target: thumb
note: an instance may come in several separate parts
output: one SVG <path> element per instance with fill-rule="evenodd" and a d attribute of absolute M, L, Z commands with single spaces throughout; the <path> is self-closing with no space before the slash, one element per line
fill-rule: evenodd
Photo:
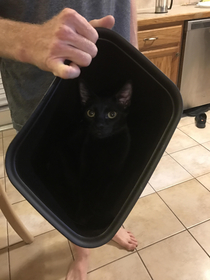
<path fill-rule="evenodd" d="M 113 16 L 109 15 L 100 19 L 95 19 L 89 22 L 94 28 L 98 27 L 102 27 L 110 29 L 114 26 L 115 22 L 115 20 Z"/>
<path fill-rule="evenodd" d="M 52 71 L 54 75 L 59 77 L 63 79 L 72 79 L 77 78 L 80 74 L 80 69 L 76 64 L 72 62 L 68 65 L 64 64 L 62 60 L 61 61 L 57 61 L 55 62 L 51 65 L 52 69 L 51 71 Z"/>

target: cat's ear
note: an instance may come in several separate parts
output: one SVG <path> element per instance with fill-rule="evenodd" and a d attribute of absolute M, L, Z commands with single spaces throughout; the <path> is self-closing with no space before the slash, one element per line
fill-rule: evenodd
<path fill-rule="evenodd" d="M 82 80 L 80 80 L 79 83 L 79 91 L 81 99 L 82 104 L 84 104 L 84 106 L 90 97 L 90 94 L 88 89 L 84 81 Z"/>
<path fill-rule="evenodd" d="M 120 104 L 125 108 L 126 108 L 130 105 L 132 93 L 132 84 L 130 81 L 128 82 L 120 89 L 116 95 L 116 98 L 119 104 Z"/>

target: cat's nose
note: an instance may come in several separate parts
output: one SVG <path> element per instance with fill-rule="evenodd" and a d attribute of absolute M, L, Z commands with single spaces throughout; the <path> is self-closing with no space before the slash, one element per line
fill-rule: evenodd
<path fill-rule="evenodd" d="M 97 125 L 97 129 L 103 129 L 104 128 L 104 124 L 102 123 L 101 123 Z"/>

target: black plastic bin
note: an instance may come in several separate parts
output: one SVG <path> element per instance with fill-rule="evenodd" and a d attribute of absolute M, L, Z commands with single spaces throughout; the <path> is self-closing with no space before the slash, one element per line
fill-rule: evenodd
<path fill-rule="evenodd" d="M 8 148 L 6 159 L 6 168 L 8 176 L 12 183 L 27 200 L 56 228 L 65 236 L 74 243 L 80 246 L 93 248 L 107 243 L 114 235 L 123 223 L 135 204 L 146 185 L 161 157 L 180 119 L 182 112 L 182 102 L 179 91 L 175 85 L 156 67 L 136 49 L 115 32 L 106 29 L 98 28 L 99 38 L 97 43 L 98 53 L 88 68 L 82 68 L 81 78 L 88 82 L 93 91 L 101 95 L 114 92 L 126 81 L 132 81 L 133 91 L 129 112 L 127 119 L 131 141 L 128 155 L 120 174 L 116 176 L 114 184 L 104 192 L 100 187 L 90 190 L 89 197 L 87 190 L 83 193 L 77 189 L 73 179 L 76 157 L 76 151 L 80 149 L 78 139 L 74 137 L 81 123 L 81 103 L 79 95 L 78 84 L 79 79 L 67 80 L 56 78 L 46 93 L 44 97 L 22 130 L 18 133 Z M 90 200 L 93 210 L 91 219 L 81 223 L 83 215 L 87 218 L 87 213 L 90 209 L 81 208 L 78 211 L 78 205 Z"/>

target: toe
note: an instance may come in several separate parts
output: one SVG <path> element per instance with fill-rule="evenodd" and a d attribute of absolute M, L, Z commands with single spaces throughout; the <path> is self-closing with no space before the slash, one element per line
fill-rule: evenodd
<path fill-rule="evenodd" d="M 138 246 L 138 242 L 135 240 L 130 240 L 129 244 L 130 243 L 133 244 L 137 246 Z"/>
<path fill-rule="evenodd" d="M 136 245 L 134 244 L 128 244 L 127 246 L 127 250 L 130 251 L 132 251 L 136 249 Z"/>
<path fill-rule="evenodd" d="M 135 238 L 130 238 L 131 241 L 135 243 L 139 243 L 138 242 Z"/>
<path fill-rule="evenodd" d="M 128 232 L 128 233 L 130 237 L 135 238 L 133 234 L 130 232 Z"/>

